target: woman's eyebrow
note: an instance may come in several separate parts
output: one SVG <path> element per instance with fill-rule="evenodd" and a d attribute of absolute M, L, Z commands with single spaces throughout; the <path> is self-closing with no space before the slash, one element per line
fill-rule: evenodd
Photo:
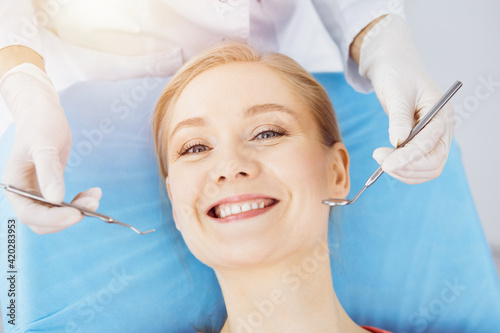
<path fill-rule="evenodd" d="M 195 118 L 190 118 L 182 121 L 177 124 L 171 134 L 169 140 L 171 141 L 176 132 L 185 127 L 202 127 L 207 125 L 207 122 L 205 118 L 201 117 L 193 117 Z"/>
<path fill-rule="evenodd" d="M 253 116 L 257 114 L 274 111 L 279 111 L 284 112 L 291 115 L 297 119 L 298 120 L 299 119 L 298 114 L 294 111 L 283 105 L 271 103 L 267 103 L 269 104 L 260 104 L 254 105 L 248 108 L 244 113 L 244 117 L 248 117 Z"/>
<path fill-rule="evenodd" d="M 243 112 L 243 116 L 245 118 L 268 112 L 277 111 L 283 112 L 288 114 L 299 120 L 297 113 L 283 105 L 277 104 L 267 103 L 269 104 L 260 104 L 254 105 L 250 107 Z M 173 130 L 170 136 L 171 141 L 176 132 L 185 127 L 200 127 L 207 126 L 207 122 L 206 118 L 202 117 L 194 117 L 182 121 L 177 124 Z"/>

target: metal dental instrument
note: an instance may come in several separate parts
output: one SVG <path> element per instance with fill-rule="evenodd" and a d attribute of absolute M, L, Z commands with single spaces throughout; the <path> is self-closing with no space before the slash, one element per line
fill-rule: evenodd
<path fill-rule="evenodd" d="M 399 145 L 396 149 L 403 147 L 405 145 L 415 137 L 432 119 L 442 108 L 451 98 L 459 89 L 462 85 L 461 81 L 456 81 L 444 94 L 432 108 L 413 129 L 407 139 L 403 143 Z M 356 196 L 352 200 L 346 199 L 342 199 L 332 198 L 323 200 L 322 203 L 326 205 L 335 206 L 342 206 L 349 205 L 355 202 L 363 192 L 377 180 L 384 172 L 380 166 L 379 166 L 375 172 L 371 175 L 365 183 L 364 186 Z"/>
<path fill-rule="evenodd" d="M 140 231 L 134 227 L 124 223 L 117 221 L 111 217 L 106 215 L 91 211 L 86 209 L 69 203 L 63 202 L 60 204 L 56 204 L 48 201 L 39 195 L 39 194 L 23 190 L 13 186 L 0 183 L 0 187 L 2 187 L 6 190 L 31 199 L 54 206 L 61 207 L 71 207 L 79 210 L 83 215 L 91 217 L 96 217 L 108 223 L 112 223 L 120 225 L 128 228 L 140 235 L 147 234 L 156 231 L 153 229 L 143 232 Z"/>

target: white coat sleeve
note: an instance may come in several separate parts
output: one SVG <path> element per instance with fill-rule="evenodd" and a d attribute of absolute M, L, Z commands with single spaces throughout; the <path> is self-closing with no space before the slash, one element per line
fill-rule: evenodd
<path fill-rule="evenodd" d="M 12 45 L 22 45 L 31 48 L 43 57 L 43 50 L 39 32 L 38 20 L 42 20 L 45 18 L 38 15 L 36 17 L 34 7 L 31 0 L 0 0 L 0 49 Z"/>
<path fill-rule="evenodd" d="M 369 80 L 359 75 L 358 70 L 358 66 L 349 55 L 349 48 L 356 35 L 373 20 L 385 14 L 397 14 L 404 18 L 404 12 L 402 0 L 311 0 L 318 14 L 331 37 L 339 47 L 344 68 L 346 80 L 355 90 L 365 93 L 372 91 L 373 88 Z"/>

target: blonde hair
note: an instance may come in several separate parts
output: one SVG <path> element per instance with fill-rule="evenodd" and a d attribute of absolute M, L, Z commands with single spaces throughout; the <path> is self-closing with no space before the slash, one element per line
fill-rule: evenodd
<path fill-rule="evenodd" d="M 336 142 L 341 142 L 342 140 L 333 106 L 325 90 L 311 75 L 296 62 L 287 56 L 279 53 L 270 53 L 260 54 L 253 48 L 245 44 L 233 42 L 224 42 L 206 50 L 191 59 L 182 66 L 167 85 L 157 103 L 153 117 L 153 133 L 159 169 L 164 180 L 168 174 L 167 155 L 167 136 L 166 130 L 169 119 L 169 112 L 173 107 L 186 86 L 198 75 L 210 69 L 221 65 L 239 62 L 252 62 L 262 64 L 273 70 L 285 80 L 295 92 L 303 98 L 313 115 L 318 125 L 321 142 L 325 147 L 330 147 Z"/>

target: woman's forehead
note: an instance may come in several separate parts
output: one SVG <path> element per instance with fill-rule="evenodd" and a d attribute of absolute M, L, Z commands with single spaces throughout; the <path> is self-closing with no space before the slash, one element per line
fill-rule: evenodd
<path fill-rule="evenodd" d="M 183 90 L 171 111 L 171 122 L 181 121 L 185 118 L 215 113 L 235 115 L 236 111 L 241 112 L 255 105 L 273 104 L 281 105 L 290 109 L 303 109 L 304 101 L 283 78 L 278 72 L 260 63 L 241 62 L 222 65 L 210 69 L 202 73 L 189 82 Z"/>

